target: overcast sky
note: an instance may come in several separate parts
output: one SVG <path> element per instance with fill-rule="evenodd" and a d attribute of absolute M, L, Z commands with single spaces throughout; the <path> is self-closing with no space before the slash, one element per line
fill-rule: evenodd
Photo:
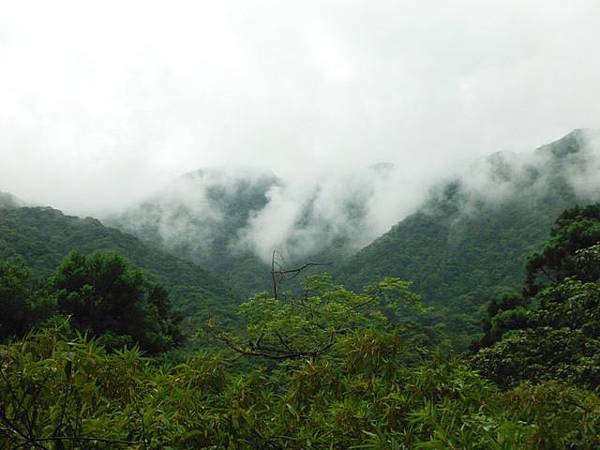
<path fill-rule="evenodd" d="M 338 168 L 349 169 L 383 161 L 395 162 L 413 178 L 434 177 L 471 159 L 500 149 L 527 150 L 555 139 L 575 128 L 600 126 L 600 0 L 531 0 L 255 1 L 46 1 L 0 1 L 0 190 L 73 212 L 89 213 L 120 207 L 161 186 L 174 176 L 202 167 L 235 164 L 267 168 L 285 177 L 307 178 Z"/>

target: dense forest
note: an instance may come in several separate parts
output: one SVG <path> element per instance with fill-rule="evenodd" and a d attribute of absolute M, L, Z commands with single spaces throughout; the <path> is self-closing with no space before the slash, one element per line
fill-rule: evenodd
<path fill-rule="evenodd" d="M 600 442 L 600 203 L 589 202 L 569 183 L 570 170 L 586 163 L 578 131 L 537 151 L 535 162 L 515 169 L 505 155 L 497 154 L 487 160 L 493 183 L 509 194 L 492 201 L 461 179 L 439 184 L 420 208 L 361 250 L 348 254 L 347 236 L 339 236 L 308 261 L 285 264 L 274 256 L 272 267 L 253 254 L 228 254 L 229 242 L 251 215 L 252 208 L 264 206 L 267 188 L 282 182 L 274 177 L 260 178 L 228 190 L 211 189 L 213 200 L 233 222 L 225 229 L 208 217 L 201 223 L 183 206 L 175 210 L 190 220 L 193 238 L 203 225 L 218 230 L 211 251 L 198 254 L 188 241 L 165 242 L 158 226 L 162 222 L 160 196 L 144 204 L 149 223 L 132 211 L 110 222 L 117 227 L 124 217 L 139 225 L 135 236 L 94 219 L 68 216 L 52 208 L 32 207 L 6 193 L 0 197 L 0 448 L 15 449 L 564 449 L 597 449 Z M 185 182 L 196 183 L 207 175 L 200 171 Z M 320 264 L 330 258 L 337 264 Z"/>
<path fill-rule="evenodd" d="M 519 290 L 525 275 L 524 268 L 528 254 L 541 249 L 553 221 L 566 208 L 600 199 L 600 193 L 578 191 L 573 184 L 574 174 L 585 174 L 594 158 L 586 146 L 586 130 L 575 130 L 560 139 L 539 148 L 529 157 L 500 152 L 483 159 L 474 168 L 488 184 L 483 186 L 473 185 L 467 176 L 439 181 L 431 190 L 417 210 L 392 226 L 390 230 L 362 248 L 357 248 L 369 200 L 368 192 L 352 192 L 352 180 L 345 180 L 354 202 L 344 206 L 342 215 L 349 226 L 328 231 L 329 224 L 314 211 L 318 188 L 300 208 L 293 227 L 300 235 L 309 228 L 325 229 L 323 243 L 314 251 L 302 257 L 287 256 L 281 263 L 283 268 L 299 267 L 308 261 L 328 264 L 326 269 L 340 283 L 356 289 L 384 276 L 394 276 L 413 283 L 413 288 L 422 295 L 424 304 L 436 307 L 428 317 L 415 318 L 423 327 L 434 328 L 450 337 L 455 348 L 463 350 L 480 334 L 486 306 L 498 292 Z M 208 268 L 243 297 L 271 288 L 271 260 L 266 261 L 247 249 L 238 249 L 236 241 L 256 215 L 264 211 L 273 189 L 279 189 L 286 181 L 267 173 L 243 173 L 234 175 L 216 170 L 188 173 L 140 204 L 108 219 L 107 223 L 135 236 L 149 246 Z M 372 178 L 385 178 L 394 167 L 379 165 L 366 170 Z M 299 288 L 298 279 L 287 281 L 286 288 Z M 314 265 L 309 271 L 316 271 L 320 268 Z"/>
<path fill-rule="evenodd" d="M 68 216 L 57 210 L 51 208 L 29 207 L 15 207 L 17 200 L 15 199 L 10 203 L 6 202 L 6 208 L 0 208 L 0 258 L 6 259 L 17 257 L 23 258 L 32 273 L 32 279 L 39 280 L 45 278 L 52 274 L 64 257 L 73 249 L 78 249 L 87 254 L 94 251 L 115 252 L 129 259 L 133 264 L 144 269 L 146 276 L 153 281 L 162 285 L 170 291 L 175 308 L 185 318 L 183 326 L 188 329 L 196 328 L 210 316 L 219 313 L 230 320 L 234 318 L 235 307 L 239 301 L 239 295 L 212 273 L 192 263 L 144 244 L 133 236 L 105 226 L 97 219 Z"/>
<path fill-rule="evenodd" d="M 193 1 L 0 1 L 0 450 L 600 450 L 600 52 L 600 0 L 555 1 L 263 0 Z"/>
<path fill-rule="evenodd" d="M 595 449 L 600 439 L 600 336 L 600 204 L 569 209 L 558 217 L 544 247 L 527 259 L 526 279 L 520 293 L 500 293 L 489 303 L 482 336 L 467 353 L 456 354 L 442 336 L 429 334 L 408 318 L 432 313 L 408 282 L 387 277 L 356 290 L 337 284 L 326 274 L 306 276 L 301 292 L 260 293 L 238 306 L 240 326 L 232 329 L 211 318 L 201 330 L 202 339 L 215 345 L 202 351 L 179 352 L 184 337 L 167 291 L 117 253 L 72 251 L 48 276 L 34 279 L 23 258 L 9 257 L 0 264 L 1 338 L 0 441 L 4 449 L 133 448 L 323 449 L 328 448 L 385 449 L 402 448 Z"/>

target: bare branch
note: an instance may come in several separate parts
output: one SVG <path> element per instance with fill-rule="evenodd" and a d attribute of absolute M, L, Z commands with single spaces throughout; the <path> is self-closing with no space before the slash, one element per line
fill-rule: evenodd
<path fill-rule="evenodd" d="M 282 256 L 275 250 L 273 249 L 271 265 L 271 270 L 273 290 L 273 298 L 277 300 L 279 297 L 279 286 L 283 280 L 288 280 L 296 278 L 301 273 L 309 267 L 330 265 L 333 263 L 329 262 L 325 263 L 311 262 L 306 263 L 299 267 L 291 269 L 284 269 L 282 265 L 276 260 L 277 255 Z"/>
<path fill-rule="evenodd" d="M 249 356 L 263 357 L 268 359 L 277 360 L 312 358 L 318 357 L 328 351 L 335 343 L 332 336 L 329 342 L 321 348 L 309 351 L 304 351 L 298 350 L 294 351 L 282 352 L 279 348 L 265 345 L 251 349 L 242 347 L 227 335 L 223 334 L 215 335 L 215 338 L 224 343 L 230 349 L 242 355 Z"/>

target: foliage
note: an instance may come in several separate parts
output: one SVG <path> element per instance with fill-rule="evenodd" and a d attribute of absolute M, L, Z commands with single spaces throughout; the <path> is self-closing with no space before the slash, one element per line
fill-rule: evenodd
<path fill-rule="evenodd" d="M 559 282 L 568 276 L 582 281 L 597 281 L 600 277 L 600 265 L 597 258 L 598 250 L 597 245 L 600 241 L 600 203 L 583 207 L 575 207 L 567 210 L 560 215 L 551 231 L 550 239 L 541 253 L 534 253 L 527 261 L 527 295 L 534 295 L 546 284 Z"/>
<path fill-rule="evenodd" d="M 88 256 L 79 251 L 72 251 L 63 261 L 51 281 L 51 293 L 56 299 L 58 313 L 71 317 L 71 323 L 76 329 L 100 336 L 115 347 L 137 343 L 142 349 L 155 353 L 168 349 L 179 342 L 181 338 L 177 322 L 171 314 L 168 293 L 162 286 L 149 283 L 140 271 L 133 268 L 126 259 L 117 254 L 95 252 Z"/>
<path fill-rule="evenodd" d="M 600 205 L 592 205 L 585 208 L 578 207 L 565 211 L 558 219 L 552 231 L 550 240 L 542 253 L 533 255 L 529 262 L 527 283 L 522 296 L 512 295 L 491 304 L 485 327 L 486 334 L 480 346 L 487 347 L 474 356 L 473 363 L 484 375 L 504 386 L 514 385 L 524 380 L 536 382 L 547 379 L 561 379 L 595 388 L 600 387 L 600 259 L 598 255 L 598 244 L 600 240 Z"/>
<path fill-rule="evenodd" d="M 538 150 L 535 163 L 518 167 L 500 153 L 486 159 L 493 187 L 474 188 L 470 180 L 450 180 L 434 188 L 416 213 L 404 218 L 383 235 L 354 255 L 361 239 L 355 235 L 339 236 L 328 244 L 323 244 L 308 258 L 313 261 L 333 262 L 332 271 L 337 282 L 358 289 L 375 279 L 390 276 L 412 281 L 416 291 L 422 293 L 425 304 L 436 307 L 429 316 L 415 317 L 421 327 L 446 334 L 460 351 L 466 349 L 469 343 L 480 336 L 480 320 L 484 318 L 491 291 L 498 287 L 521 288 L 527 254 L 543 249 L 548 227 L 564 209 L 587 199 L 577 197 L 569 178 L 585 161 L 582 133 L 576 130 L 560 140 Z M 199 171 L 182 176 L 172 186 L 113 220 L 115 225 L 136 235 L 146 242 L 209 268 L 244 296 L 269 288 L 269 266 L 249 251 L 239 250 L 235 244 L 243 233 L 253 212 L 262 210 L 268 202 L 268 190 L 280 182 L 274 176 L 240 177 L 225 183 L 218 172 Z M 346 222 L 347 229 L 353 229 L 353 217 L 363 218 L 365 205 L 360 200 L 347 206 L 351 211 Z M 310 200 L 297 218 L 294 227 L 299 230 L 312 219 Z M 211 309 L 222 305 L 214 301 Z M 164 229 L 175 230 L 166 236 Z M 233 307 L 225 313 L 231 317 Z"/>
<path fill-rule="evenodd" d="M 527 254 L 542 247 L 552 220 L 570 203 L 560 197 L 555 202 L 547 203 L 531 199 L 512 200 L 502 205 L 479 205 L 475 211 L 465 215 L 461 206 L 450 207 L 452 199 L 442 200 L 443 205 L 437 205 L 408 217 L 395 226 L 391 230 L 348 260 L 335 274 L 341 281 L 355 287 L 382 276 L 394 276 L 414 282 L 414 288 L 423 294 L 423 300 L 426 305 L 434 306 L 435 323 L 444 325 L 448 335 L 463 348 L 480 333 L 480 321 L 485 315 L 478 312 L 489 301 L 491 291 L 499 286 L 515 290 L 519 287 L 525 275 L 524 266 Z"/>
<path fill-rule="evenodd" d="M 53 275 L 56 267 L 74 247 L 87 254 L 96 251 L 115 252 L 125 257 L 138 267 L 142 268 L 150 281 L 162 285 L 171 292 L 174 308 L 180 312 L 185 319 L 182 325 L 185 331 L 194 330 L 210 317 L 217 316 L 233 326 L 238 299 L 237 294 L 212 274 L 193 264 L 144 244 L 139 239 L 111 228 L 105 227 L 100 221 L 90 218 L 83 219 L 65 215 L 59 211 L 49 208 L 14 207 L 0 210 L 0 259 L 22 257 L 30 268 L 34 279 L 39 280 Z"/>
<path fill-rule="evenodd" d="M 487 347 L 500 340 L 506 331 L 524 326 L 527 322 L 530 314 L 526 308 L 528 302 L 519 294 L 513 291 L 503 291 L 496 294 L 491 300 L 487 308 L 487 316 L 483 321 L 483 326 L 484 336 L 480 341 L 474 344 L 474 348 Z"/>
<path fill-rule="evenodd" d="M 390 319 L 397 323 L 406 309 L 420 310 L 420 296 L 410 291 L 410 283 L 392 278 L 386 278 L 379 282 L 368 285 L 362 293 L 356 293 L 343 286 L 334 284 L 328 274 L 320 274 L 307 277 L 303 283 L 303 292 L 299 295 L 290 294 L 273 298 L 264 292 L 241 304 L 238 313 L 247 321 L 246 332 L 241 335 L 219 332 L 213 334 L 235 351 L 245 355 L 260 356 L 277 360 L 318 357 L 332 350 L 339 338 L 348 334 L 357 329 L 384 328 Z"/>
<path fill-rule="evenodd" d="M 237 309 L 241 319 L 234 315 L 235 298 L 226 299 L 231 291 L 207 273 L 189 264 L 140 244 L 135 238 L 104 227 L 92 219 L 74 219 L 50 209 L 8 207 L 0 212 L 0 257 L 23 256 L 38 279 L 53 275 L 47 284 L 35 284 L 23 260 L 0 260 L 0 338 L 7 338 L 0 347 L 0 448 L 16 449 L 278 449 L 543 449 L 597 449 L 600 438 L 600 254 L 600 205 L 568 210 L 560 216 L 544 249 L 529 259 L 527 285 L 520 295 L 514 291 L 523 272 L 516 268 L 530 251 L 541 247 L 547 214 L 571 198 L 559 178 L 552 180 L 547 199 L 529 197 L 493 208 L 474 201 L 470 215 L 463 215 L 466 190 L 452 184 L 430 208 L 410 217 L 351 260 L 358 266 L 337 276 L 351 280 L 351 287 L 343 287 L 324 274 L 307 278 L 302 292 L 257 295 Z M 169 347 L 178 340 L 167 291 L 158 285 L 163 278 L 176 294 L 180 308 L 204 319 L 219 309 L 230 325 L 244 323 L 244 329 L 210 331 L 239 353 L 260 357 L 243 366 L 227 352 L 205 351 L 146 356 Z M 486 304 L 484 335 L 474 355 L 455 357 L 446 345 L 432 348 L 446 336 L 464 345 Z M 389 277 L 358 292 L 352 285 L 388 274 L 407 275 L 437 309 L 426 314 L 410 283 Z M 117 254 L 72 252 L 54 272 L 55 266 L 75 242 L 85 250 L 114 248 L 149 270 L 149 279 Z M 558 146 L 550 150 L 558 158 L 566 157 Z M 39 323 L 38 331 L 26 331 L 34 323 Z"/>
<path fill-rule="evenodd" d="M 421 304 L 408 283 L 390 277 L 359 292 L 336 284 L 325 275 L 308 277 L 303 295 L 289 293 L 274 299 L 264 293 L 241 305 L 240 312 L 247 319 L 247 328 L 232 341 L 247 353 L 279 357 L 285 361 L 264 369 L 259 364 L 242 371 L 218 354 L 202 352 L 182 358 L 145 358 L 138 347 L 108 352 L 127 324 L 117 319 L 147 311 L 122 302 L 133 299 L 155 307 L 156 320 L 164 323 L 165 292 L 145 282 L 141 274 L 115 255 L 98 254 L 87 256 L 75 251 L 60 266 L 49 288 L 61 309 L 73 315 L 72 324 L 84 329 L 111 323 L 111 341 L 74 333 L 56 316 L 51 327 L 0 347 L 0 448 L 75 449 L 315 449 L 337 448 L 360 449 L 595 449 L 600 438 L 600 397 L 589 388 L 598 387 L 600 295 L 599 283 L 567 278 L 540 291 L 531 299 L 508 292 L 489 293 L 497 299 L 489 307 L 490 344 L 469 361 L 453 357 L 446 346 L 431 352 L 427 330 L 414 330 L 404 319 Z M 17 265 L 12 270 L 16 292 L 27 282 L 26 271 Z M 581 265 L 597 261 L 593 245 L 577 254 Z M 101 318 L 109 310 L 109 321 Z"/>
<path fill-rule="evenodd" d="M 23 335 L 27 329 L 30 322 L 30 316 L 33 308 L 29 301 L 30 293 L 30 288 L 29 284 L 30 272 L 21 260 L 13 262 L 0 260 L 0 342 L 10 336 L 16 336 Z"/>
<path fill-rule="evenodd" d="M 392 334 L 372 331 L 345 336 L 342 346 L 353 351 L 313 361 L 303 360 L 285 364 L 270 372 L 259 369 L 236 375 L 228 373 L 221 358 L 203 352 L 181 363 L 159 366 L 135 349 L 108 353 L 96 341 L 81 337 L 65 340 L 59 330 L 48 330 L 0 348 L 0 448 L 75 449 L 297 449 L 516 449 L 594 449 L 600 437 L 600 398 L 591 391 L 554 381 L 535 386 L 523 385 L 504 393 L 457 360 L 436 352 L 411 364 L 400 362 L 406 346 Z"/>
<path fill-rule="evenodd" d="M 576 196 L 569 176 L 580 168 L 576 164 L 585 164 L 585 152 L 582 147 L 581 132 L 575 131 L 562 139 L 538 150 L 536 163 L 517 168 L 501 154 L 492 155 L 486 162 L 490 172 L 484 175 L 493 181 L 493 186 L 473 188 L 472 180 L 451 180 L 434 187 L 417 212 L 406 217 L 395 225 L 387 232 L 344 262 L 334 273 L 339 281 L 354 288 L 384 276 L 391 276 L 414 282 L 414 289 L 422 294 L 424 304 L 436 307 L 431 315 L 420 319 L 421 326 L 443 326 L 443 332 L 450 337 L 458 349 L 466 349 L 469 342 L 480 337 L 480 320 L 485 318 L 485 306 L 495 296 L 492 291 L 504 288 L 519 290 L 526 275 L 524 268 L 528 254 L 542 250 L 547 239 L 547 231 L 560 213 L 578 203 L 590 200 Z"/>

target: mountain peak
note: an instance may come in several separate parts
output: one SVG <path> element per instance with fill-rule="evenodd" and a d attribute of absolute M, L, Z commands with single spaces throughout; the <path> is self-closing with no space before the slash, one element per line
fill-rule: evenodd
<path fill-rule="evenodd" d="M 575 129 L 559 139 L 543 146 L 539 147 L 536 151 L 542 153 L 549 153 L 558 158 L 564 158 L 571 154 L 577 153 L 591 140 L 600 136 L 600 130 L 596 129 L 583 128 L 579 129 Z"/>

